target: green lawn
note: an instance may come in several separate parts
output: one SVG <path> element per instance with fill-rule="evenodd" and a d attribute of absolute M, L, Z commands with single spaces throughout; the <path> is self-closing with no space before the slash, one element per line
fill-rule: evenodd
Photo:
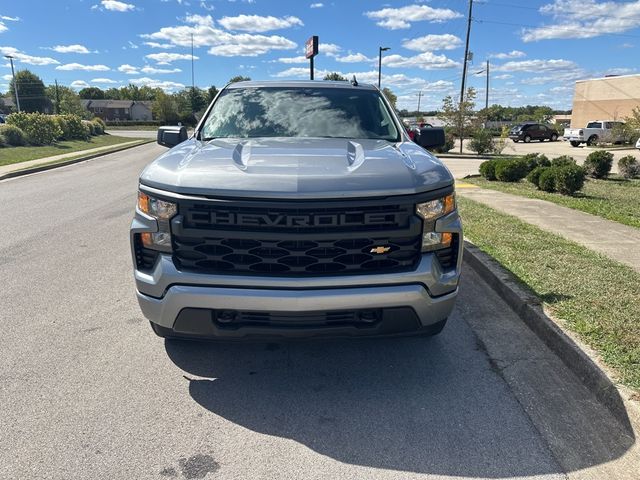
<path fill-rule="evenodd" d="M 92 137 L 90 142 L 80 140 L 66 141 L 62 141 L 50 146 L 40 146 L 10 147 L 0 148 L 0 166 L 5 165 L 13 164 L 36 159 L 101 147 L 110 146 L 133 141 L 141 139 L 106 135 Z"/>
<path fill-rule="evenodd" d="M 620 382 L 640 390 L 640 296 L 640 274 L 630 268 L 615 262 L 586 248 L 523 222 L 514 217 L 500 213 L 484 205 L 462 197 L 457 197 L 467 238 L 498 261 L 534 292 L 557 319 L 600 353 L 602 359 L 618 373 Z"/>
<path fill-rule="evenodd" d="M 147 125 L 133 125 L 129 126 L 125 125 L 119 125 L 117 126 L 107 126 L 106 130 L 108 131 L 110 130 L 115 131 L 119 130 L 136 131 L 154 131 L 158 130 L 159 126 Z"/>
<path fill-rule="evenodd" d="M 564 206 L 592 214 L 633 227 L 640 228 L 640 179 L 626 180 L 618 176 L 614 176 L 606 180 L 587 179 L 583 190 L 572 196 L 565 196 L 560 194 L 543 192 L 525 180 L 515 183 L 511 183 L 486 180 L 480 177 L 467 178 L 463 181 L 485 188 L 497 190 L 502 192 L 549 201 Z"/>

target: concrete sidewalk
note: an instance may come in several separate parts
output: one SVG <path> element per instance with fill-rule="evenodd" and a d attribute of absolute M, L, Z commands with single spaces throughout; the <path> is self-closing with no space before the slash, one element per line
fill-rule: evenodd
<path fill-rule="evenodd" d="M 58 155 L 41 158 L 7 165 L 0 166 L 0 177 L 1 177 L 8 173 L 29 168 L 34 167 L 69 158 L 93 154 L 118 147 L 124 147 L 138 142 L 139 139 L 128 142 L 100 147 L 84 150 L 76 151 Z"/>
<path fill-rule="evenodd" d="M 554 233 L 604 255 L 616 261 L 629 266 L 640 273 L 640 230 L 596 216 L 541 200 L 532 199 L 481 188 L 462 182 L 457 183 L 457 193 L 464 197 L 477 201 L 504 213 L 515 216 L 546 231 Z"/>

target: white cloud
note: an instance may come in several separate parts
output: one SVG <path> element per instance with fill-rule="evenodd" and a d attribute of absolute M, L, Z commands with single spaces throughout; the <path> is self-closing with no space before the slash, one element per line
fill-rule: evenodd
<path fill-rule="evenodd" d="M 160 52 L 162 53 L 149 54 L 145 57 L 153 60 L 160 64 L 166 65 L 178 60 L 191 60 L 191 54 L 186 54 L 174 53 Z M 194 55 L 193 59 L 197 60 L 200 58 Z"/>
<path fill-rule="evenodd" d="M 71 45 L 57 45 L 49 49 L 59 53 L 68 53 L 87 54 L 91 52 L 84 46 L 79 44 L 73 44 Z"/>
<path fill-rule="evenodd" d="M 534 59 L 536 60 L 513 61 L 507 62 L 501 65 L 494 67 L 494 71 L 519 72 L 537 72 L 560 71 L 565 71 L 578 68 L 577 64 L 573 61 L 561 59 L 552 59 L 546 60 Z"/>
<path fill-rule="evenodd" d="M 388 67 L 397 68 L 418 68 L 426 70 L 445 69 L 457 67 L 461 64 L 443 55 L 438 55 L 431 52 L 424 52 L 409 58 L 396 54 L 383 57 L 382 64 Z"/>
<path fill-rule="evenodd" d="M 283 78 L 309 78 L 309 68 L 301 67 L 292 67 L 283 71 L 273 74 L 272 77 Z M 314 73 L 317 78 L 322 78 L 331 72 L 327 70 L 316 69 Z"/>
<path fill-rule="evenodd" d="M 489 55 L 490 58 L 503 59 L 508 59 L 521 58 L 526 56 L 527 55 L 523 52 L 518 50 L 512 50 L 511 52 L 501 53 L 494 53 Z"/>
<path fill-rule="evenodd" d="M 101 0 L 101 4 L 103 8 L 110 11 L 125 12 L 135 9 L 135 5 L 126 3 L 116 0 Z"/>
<path fill-rule="evenodd" d="M 1 16 L 0 15 L 0 20 L 16 22 L 20 20 L 20 18 L 19 17 L 3 16 L 5 15 Z"/>
<path fill-rule="evenodd" d="M 319 3 L 314 3 L 310 4 L 310 8 L 312 9 L 321 8 L 325 6 L 323 5 L 325 4 L 317 2 Z"/>
<path fill-rule="evenodd" d="M 319 53 L 334 57 L 342 50 L 341 47 L 335 44 L 331 43 L 324 43 L 320 42 L 319 45 Z"/>
<path fill-rule="evenodd" d="M 85 65 L 77 63 L 71 63 L 62 65 L 56 67 L 56 70 L 67 71 L 79 70 L 90 71 L 107 71 L 111 69 L 106 66 L 101 64 L 95 65 Z"/>
<path fill-rule="evenodd" d="M 144 67 L 139 70 L 143 73 L 150 74 L 163 74 L 178 73 L 182 71 L 182 70 L 178 68 L 168 69 L 162 69 L 149 66 Z"/>
<path fill-rule="evenodd" d="M 175 48 L 175 45 L 165 43 L 151 42 L 143 42 L 143 44 L 148 46 L 152 48 L 165 49 L 170 49 Z"/>
<path fill-rule="evenodd" d="M 422 51 L 420 52 L 439 50 L 449 50 L 458 48 L 462 44 L 462 40 L 457 36 L 450 34 L 442 34 L 440 35 L 434 34 L 424 36 L 413 39 L 405 40 L 402 45 L 406 48 L 411 50 Z"/>
<path fill-rule="evenodd" d="M 355 54 L 350 54 L 340 57 L 335 57 L 336 61 L 343 63 L 349 63 L 370 62 L 376 60 L 368 57 L 361 53 L 357 53 Z"/>
<path fill-rule="evenodd" d="M 9 55 L 14 57 L 16 61 L 27 64 L 34 65 L 42 66 L 47 65 L 56 65 L 60 63 L 60 62 L 50 57 L 39 57 L 28 55 L 24 53 L 13 47 L 0 47 L 0 54 L 5 55 Z"/>
<path fill-rule="evenodd" d="M 138 68 L 128 64 L 123 64 L 118 67 L 118 71 L 122 72 L 126 74 L 131 75 L 139 74 Z"/>
<path fill-rule="evenodd" d="M 0 23 L 0 33 L 1 33 L 8 30 L 8 29 L 1 21 Z"/>
<path fill-rule="evenodd" d="M 91 80 L 91 83 L 100 84 L 116 84 L 120 82 L 107 78 L 96 78 Z"/>
<path fill-rule="evenodd" d="M 200 3 L 200 7 L 208 11 L 212 11 L 216 8 L 214 6 L 209 4 L 204 1 L 201 1 Z"/>
<path fill-rule="evenodd" d="M 1 77 L 3 80 L 8 81 L 12 80 L 13 76 L 10 74 L 6 74 Z"/>
<path fill-rule="evenodd" d="M 501 75 L 497 75 L 493 76 L 493 79 L 496 79 L 501 80 L 513 78 L 513 75 L 509 74 L 499 74 Z"/>
<path fill-rule="evenodd" d="M 439 23 L 462 17 L 462 14 L 446 8 L 434 8 L 424 5 L 410 5 L 405 7 L 395 8 L 384 8 L 380 10 L 364 12 L 366 16 L 371 19 L 377 20 L 376 24 L 384 28 L 393 30 L 410 28 L 412 22 L 423 21 L 427 21 L 433 23 Z"/>
<path fill-rule="evenodd" d="M 298 56 L 294 57 L 282 57 L 277 59 L 276 61 L 281 63 L 288 64 L 302 64 L 307 63 L 310 61 L 304 56 Z"/>
<path fill-rule="evenodd" d="M 290 16 L 279 18 L 272 16 L 244 15 L 240 15 L 233 17 L 223 17 L 217 22 L 228 30 L 237 30 L 258 33 L 274 30 L 288 28 L 295 26 L 304 26 L 303 22 L 298 17 Z"/>
<path fill-rule="evenodd" d="M 141 35 L 145 40 L 162 41 L 184 47 L 190 47 L 192 36 L 195 47 L 210 47 L 209 53 L 213 55 L 230 56 L 238 55 L 245 56 L 254 56 L 266 53 L 272 50 L 296 49 L 296 43 L 284 37 L 275 35 L 268 36 L 244 33 L 236 34 L 214 27 L 212 16 L 190 15 L 183 20 L 190 25 L 164 27 L 155 33 Z"/>
<path fill-rule="evenodd" d="M 90 85 L 86 82 L 82 80 L 75 80 L 70 84 L 71 88 L 81 89 L 84 88 L 90 87 Z"/>
<path fill-rule="evenodd" d="M 166 91 L 173 91 L 185 88 L 185 84 L 175 82 L 167 81 L 163 81 L 146 77 L 139 78 L 130 80 L 130 83 L 140 86 L 147 86 L 153 88 L 160 88 Z"/>
<path fill-rule="evenodd" d="M 522 40 L 528 42 L 550 39 L 591 38 L 602 35 L 625 32 L 640 26 L 640 0 L 620 2 L 609 1 L 599 2 L 592 0 L 557 0 L 540 8 L 540 14 L 552 16 L 558 23 L 532 28 L 523 29 Z"/>

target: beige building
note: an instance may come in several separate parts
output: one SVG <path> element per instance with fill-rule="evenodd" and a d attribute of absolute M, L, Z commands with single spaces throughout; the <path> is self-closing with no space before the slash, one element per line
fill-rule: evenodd
<path fill-rule="evenodd" d="M 576 128 L 584 127 L 590 120 L 617 120 L 622 121 L 631 114 L 632 109 L 640 106 L 640 73 L 635 75 L 613 76 L 601 78 L 576 81 L 571 120 L 571 127 Z"/>

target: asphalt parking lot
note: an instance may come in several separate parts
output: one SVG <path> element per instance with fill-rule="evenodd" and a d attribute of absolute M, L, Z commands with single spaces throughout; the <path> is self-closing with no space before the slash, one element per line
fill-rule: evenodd
<path fill-rule="evenodd" d="M 459 303 L 440 337 L 345 341 L 279 342 L 230 345 L 164 341 L 154 336 L 139 310 L 134 295 L 128 232 L 135 200 L 137 176 L 144 165 L 165 149 L 154 145 L 145 145 L 89 162 L 0 182 L 3 228 L 0 243 L 2 325 L 1 354 L 0 478 L 33 479 L 336 479 L 515 478 L 637 479 L 639 454 L 632 428 L 618 424 L 551 352 L 521 322 L 512 310 L 468 267 L 463 274 Z"/>

